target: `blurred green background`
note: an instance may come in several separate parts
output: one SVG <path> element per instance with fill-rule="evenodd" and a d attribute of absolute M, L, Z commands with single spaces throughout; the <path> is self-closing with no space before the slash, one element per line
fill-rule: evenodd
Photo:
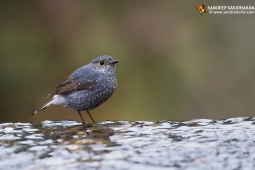
<path fill-rule="evenodd" d="M 202 3 L 206 6 L 211 5 L 255 5 L 254 1 L 184 1 L 154 0 L 128 0 L 124 1 L 84 0 L 9 0 L 0 2 L 0 94 L 0 122 L 36 122 L 47 120 L 71 119 L 81 121 L 76 111 L 58 106 L 52 106 L 32 117 L 31 113 L 49 100 L 44 98 L 60 83 L 76 69 L 88 63 L 99 55 L 110 55 L 121 61 L 117 66 L 118 87 L 114 95 L 105 103 L 91 112 L 96 121 L 113 120 L 182 120 L 198 118 L 221 118 L 243 116 L 253 116 L 255 108 L 255 57 L 254 36 L 255 24 L 255 15 L 214 15 L 206 14 L 200 15 L 194 8 Z M 89 117 L 83 112 L 84 118 L 90 123 Z"/>

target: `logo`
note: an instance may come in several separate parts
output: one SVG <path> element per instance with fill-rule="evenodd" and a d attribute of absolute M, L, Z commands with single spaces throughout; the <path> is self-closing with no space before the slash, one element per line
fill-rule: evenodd
<path fill-rule="evenodd" d="M 195 6 L 198 11 L 201 15 L 204 13 L 206 13 L 206 10 L 204 5 L 202 3 L 199 7 Z"/>
<path fill-rule="evenodd" d="M 196 9 L 199 13 L 201 15 L 205 13 L 212 14 L 255 14 L 255 6 L 249 6 L 245 5 L 237 6 L 209 6 L 205 7 L 204 4 L 200 4 L 199 6 L 195 6 Z"/>

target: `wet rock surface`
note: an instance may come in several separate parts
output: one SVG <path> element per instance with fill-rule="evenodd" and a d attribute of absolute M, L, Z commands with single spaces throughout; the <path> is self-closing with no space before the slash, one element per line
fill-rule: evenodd
<path fill-rule="evenodd" d="M 239 169 L 255 170 L 255 126 L 254 124 L 255 118 L 246 118 L 240 117 L 220 120 L 201 119 L 181 122 L 165 121 L 152 122 L 144 121 L 128 122 L 130 121 L 106 121 L 91 125 L 83 125 L 74 121 L 62 120 L 64 121 L 45 121 L 41 123 L 34 124 L 26 123 L 4 123 L 0 124 L 0 169 L 8 170 L 21 169 L 31 170 L 38 169 L 56 170 L 71 169 L 93 169 L 97 170 L 128 169 L 144 169 L 148 170 L 153 169 L 165 169 L 169 170 L 182 169 L 194 170 L 201 169 L 205 170 L 218 169 L 230 170 Z"/>

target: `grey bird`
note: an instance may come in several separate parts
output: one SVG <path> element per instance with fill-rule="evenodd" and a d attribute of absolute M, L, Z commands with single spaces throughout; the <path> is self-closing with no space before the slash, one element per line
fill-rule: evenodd
<path fill-rule="evenodd" d="M 71 108 L 78 112 L 83 124 L 86 124 L 81 114 L 81 111 L 86 111 L 94 123 L 96 123 L 89 112 L 89 111 L 97 107 L 103 103 L 112 96 L 115 90 L 117 85 L 117 81 L 115 75 L 116 64 L 120 60 L 115 60 L 110 56 L 104 55 L 98 57 L 90 62 L 89 64 L 82 67 L 76 70 L 58 86 L 56 88 L 54 92 L 47 96 L 53 96 L 52 100 L 47 103 L 37 110 L 31 115 L 34 115 L 43 110 L 51 105 L 62 105 L 65 107 Z"/>

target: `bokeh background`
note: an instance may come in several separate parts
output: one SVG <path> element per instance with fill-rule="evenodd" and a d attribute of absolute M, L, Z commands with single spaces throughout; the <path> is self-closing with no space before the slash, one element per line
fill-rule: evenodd
<path fill-rule="evenodd" d="M 224 1 L 220 0 L 208 1 L 134 0 L 118 1 L 92 0 L 9 0 L 0 2 L 0 122 L 39 122 L 45 120 L 51 120 L 70 119 L 80 121 L 79 115 L 75 111 L 58 106 L 52 106 L 32 117 L 31 113 L 49 100 L 44 98 L 60 83 L 76 69 L 88 63 L 99 55 L 110 55 L 121 61 L 117 66 L 118 87 L 111 99 L 91 112 L 96 121 L 113 120 L 182 120 L 200 118 L 208 118 L 219 119 L 228 117 L 247 116 L 254 116 L 255 108 L 255 34 L 255 15 L 214 15 L 206 14 L 200 15 L 194 8 L 202 3 L 206 5 L 255 5 L 254 1 Z M 90 122 L 89 116 L 83 111 L 84 118 Z"/>

